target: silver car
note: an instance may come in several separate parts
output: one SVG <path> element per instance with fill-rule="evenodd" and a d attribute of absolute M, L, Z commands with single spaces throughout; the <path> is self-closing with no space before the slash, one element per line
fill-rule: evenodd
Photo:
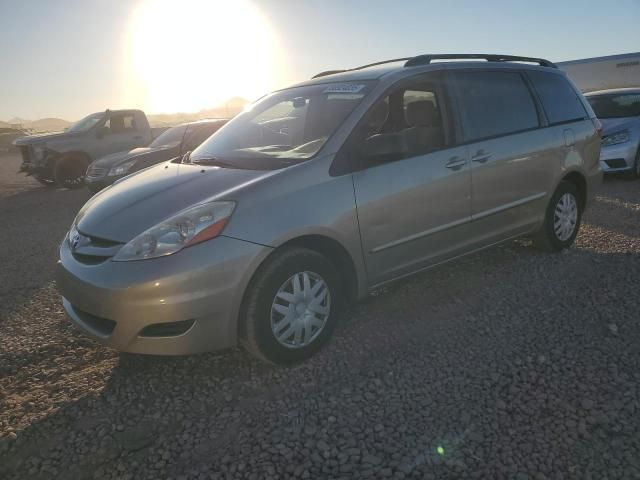
<path fill-rule="evenodd" d="M 562 72 L 547 60 L 493 55 L 423 55 L 342 71 L 323 72 L 309 81 L 267 95 L 223 127 L 189 155 L 131 175 L 96 195 L 80 210 L 60 248 L 56 279 L 66 311 L 77 326 L 103 343 L 123 351 L 152 354 L 186 354 L 233 347 L 240 341 L 251 353 L 270 362 L 287 364 L 307 359 L 329 339 L 344 303 L 362 298 L 379 285 L 516 237 L 529 235 L 545 250 L 556 251 L 569 247 L 577 235 L 582 214 L 601 181 L 599 124 L 587 102 Z M 451 61 L 469 57 L 477 61 Z"/>
<path fill-rule="evenodd" d="M 629 174 L 634 178 L 640 178 L 640 88 L 623 88 L 598 91 L 586 94 L 587 99 L 595 113 L 603 125 L 603 134 L 602 147 L 600 159 L 602 168 L 605 173 L 615 173 L 624 172 Z"/>

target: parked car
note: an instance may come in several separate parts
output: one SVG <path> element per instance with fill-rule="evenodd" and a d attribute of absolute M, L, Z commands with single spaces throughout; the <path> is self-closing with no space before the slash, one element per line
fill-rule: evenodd
<path fill-rule="evenodd" d="M 238 339 L 257 357 L 285 365 L 308 358 L 331 337 L 340 307 L 385 283 L 516 237 L 530 235 L 541 248 L 555 252 L 571 246 L 578 232 L 582 215 L 601 181 L 599 123 L 585 99 L 563 73 L 546 60 L 492 55 L 422 55 L 322 76 L 263 97 L 183 159 L 152 167 L 127 177 L 93 198 L 79 212 L 61 246 L 56 278 L 66 311 L 77 326 L 103 343 L 124 351 L 151 354 L 186 354 L 235 346 Z M 483 61 L 435 62 L 469 57 Z"/>
<path fill-rule="evenodd" d="M 42 185 L 75 188 L 83 185 L 84 176 L 88 166 L 93 160 L 108 154 L 149 144 L 153 138 L 152 131 L 144 113 L 139 110 L 108 110 L 92 114 L 73 124 L 63 132 L 50 134 L 33 135 L 16 139 L 13 144 L 20 149 L 23 160 L 21 171 L 34 176 Z"/>
<path fill-rule="evenodd" d="M 622 88 L 605 90 L 588 93 L 586 97 L 595 113 L 603 125 L 603 131 L 602 148 L 600 157 L 601 167 L 605 173 L 613 173 L 624 172 L 629 174 L 634 178 L 640 178 L 640 88 Z"/>
<path fill-rule="evenodd" d="M 85 177 L 85 183 L 90 191 L 95 193 L 125 176 L 153 165 L 182 155 L 189 151 L 193 150 L 225 124 L 228 120 L 218 119 L 211 119 L 187 123 L 170 128 L 153 140 L 149 146 L 136 148 L 132 150 L 115 153 L 101 158 L 90 164 Z"/>
<path fill-rule="evenodd" d="M 16 150 L 16 146 L 13 146 L 13 142 L 17 139 L 23 137 L 27 135 L 24 131 L 18 129 L 10 128 L 0 128 L 0 152 L 7 152 Z"/>

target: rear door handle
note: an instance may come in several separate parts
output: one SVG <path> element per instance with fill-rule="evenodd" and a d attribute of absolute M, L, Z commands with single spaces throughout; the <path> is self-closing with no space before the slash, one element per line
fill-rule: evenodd
<path fill-rule="evenodd" d="M 491 158 L 492 154 L 490 153 L 485 152 L 481 150 L 481 151 L 477 152 L 475 156 L 472 157 L 472 161 L 479 163 L 484 163 L 488 161 Z"/>
<path fill-rule="evenodd" d="M 463 167 L 466 163 L 466 159 L 458 156 L 455 156 L 450 158 L 448 162 L 445 166 L 450 169 L 454 170 L 458 170 Z"/>

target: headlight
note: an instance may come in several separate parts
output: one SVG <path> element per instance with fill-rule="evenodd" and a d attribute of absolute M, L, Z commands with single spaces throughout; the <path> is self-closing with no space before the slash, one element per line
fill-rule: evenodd
<path fill-rule="evenodd" d="M 609 146 L 624 143 L 629 141 L 630 135 L 628 130 L 624 130 L 607 136 L 602 142 L 602 146 Z"/>
<path fill-rule="evenodd" d="M 110 176 L 117 176 L 126 174 L 136 162 L 137 161 L 133 160 L 131 161 L 125 162 L 116 166 L 112 168 L 111 169 L 108 174 Z"/>
<path fill-rule="evenodd" d="M 67 235 L 67 239 L 66 239 L 70 247 L 71 247 L 73 243 L 75 238 L 79 235 L 79 233 L 76 226 L 76 222 L 75 219 Z"/>
<path fill-rule="evenodd" d="M 235 207 L 235 203 L 231 201 L 217 201 L 190 208 L 164 221 L 142 233 L 127 243 L 114 257 L 113 261 L 126 261 L 148 259 L 173 254 L 186 247 L 217 237 L 224 229 Z"/>
<path fill-rule="evenodd" d="M 32 152 L 35 160 L 42 160 L 45 158 L 46 152 L 46 148 L 43 144 L 39 146 L 33 146 L 32 148 Z"/>

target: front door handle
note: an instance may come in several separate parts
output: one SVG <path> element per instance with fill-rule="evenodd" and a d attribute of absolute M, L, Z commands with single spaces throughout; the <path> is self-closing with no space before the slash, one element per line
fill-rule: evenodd
<path fill-rule="evenodd" d="M 466 163 L 466 159 L 458 156 L 455 156 L 450 158 L 448 162 L 445 166 L 450 169 L 454 170 L 458 170 L 462 168 Z"/>
<path fill-rule="evenodd" d="M 137 140 L 140 139 L 142 139 L 142 136 L 140 135 L 132 137 Z"/>
<path fill-rule="evenodd" d="M 488 161 L 491 158 L 492 154 L 484 151 L 485 150 L 480 150 L 472 157 L 472 161 L 479 163 L 484 163 Z"/>

